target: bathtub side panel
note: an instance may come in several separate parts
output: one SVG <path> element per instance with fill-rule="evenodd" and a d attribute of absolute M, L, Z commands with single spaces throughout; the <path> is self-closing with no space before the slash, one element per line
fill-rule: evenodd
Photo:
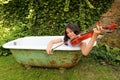
<path fill-rule="evenodd" d="M 34 66 L 46 67 L 55 68 L 67 68 L 75 66 L 78 62 L 80 58 L 82 55 L 80 52 L 81 51 L 54 51 L 54 54 L 50 55 L 49 55 L 44 51 L 46 50 L 25 50 L 27 49 L 23 50 L 12 49 L 11 51 L 13 55 L 17 62 L 23 65 Z"/>

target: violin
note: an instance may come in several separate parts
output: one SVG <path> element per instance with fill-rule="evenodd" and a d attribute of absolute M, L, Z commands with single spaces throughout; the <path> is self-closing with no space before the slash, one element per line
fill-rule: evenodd
<path fill-rule="evenodd" d="M 78 36 L 70 41 L 71 45 L 74 45 L 79 43 L 84 40 L 89 38 L 92 37 L 93 33 L 93 31 L 86 33 L 81 36 Z M 109 25 L 107 25 L 103 27 L 102 28 L 106 30 L 112 30 L 116 29 L 116 27 L 117 25 L 113 23 Z M 100 25 L 100 23 L 97 24 Z"/>

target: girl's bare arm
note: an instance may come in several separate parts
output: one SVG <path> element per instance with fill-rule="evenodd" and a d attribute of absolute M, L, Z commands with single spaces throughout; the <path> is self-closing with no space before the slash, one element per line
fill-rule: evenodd
<path fill-rule="evenodd" d="M 84 56 L 87 56 L 93 47 L 94 44 L 99 34 L 103 31 L 102 26 L 96 26 L 98 27 L 93 29 L 94 31 L 93 35 L 91 39 L 88 44 L 84 43 L 81 43 L 80 46 L 82 52 Z"/>
<path fill-rule="evenodd" d="M 59 39 L 51 40 L 48 44 L 46 50 L 46 51 L 48 54 L 52 54 L 52 48 L 53 44 L 55 44 L 61 42 L 62 42 L 62 38 L 57 38 Z"/>

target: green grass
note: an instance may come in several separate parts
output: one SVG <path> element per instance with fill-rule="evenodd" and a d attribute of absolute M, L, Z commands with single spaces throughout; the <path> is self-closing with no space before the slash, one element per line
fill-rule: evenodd
<path fill-rule="evenodd" d="M 56 69 L 52 69 L 36 67 L 31 67 L 33 68 L 27 69 L 25 68 L 15 61 L 14 57 L 11 55 L 7 56 L 0 56 L 0 80 L 120 80 L 120 68 L 119 66 L 115 67 L 117 66 L 105 65 L 101 65 L 95 62 L 92 58 L 88 57 L 84 57 L 80 60 L 78 64 L 72 68 L 64 70 L 64 72 L 60 71 L 62 70 Z"/>

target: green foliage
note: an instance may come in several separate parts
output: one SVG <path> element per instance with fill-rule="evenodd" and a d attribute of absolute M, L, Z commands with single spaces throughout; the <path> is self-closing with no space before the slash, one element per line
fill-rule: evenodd
<path fill-rule="evenodd" d="M 84 30 L 88 28 L 98 20 L 99 20 L 101 14 L 107 10 L 110 6 L 111 4 L 114 0 L 109 1 L 109 0 L 106 1 L 102 0 L 84 0 L 77 0 L 73 1 L 67 0 L 66 1 L 62 0 L 54 0 L 50 1 L 42 0 L 21 0 L 23 1 L 17 0 L 12 0 L 8 2 L 8 3 L 0 5 L 0 9 L 1 13 L 0 14 L 0 19 L 4 22 L 1 24 L 5 27 L 11 27 L 18 26 L 21 28 L 22 32 L 27 31 L 28 35 L 61 35 L 63 34 L 64 26 L 68 23 L 74 22 L 80 26 L 81 30 Z"/>
<path fill-rule="evenodd" d="M 108 45 L 104 44 L 106 45 L 98 46 L 94 47 L 90 54 L 91 54 L 91 55 L 95 60 L 100 62 L 104 62 L 108 64 L 114 64 L 112 65 L 116 64 L 120 65 L 120 49 L 118 48 L 110 48 Z"/>
<path fill-rule="evenodd" d="M 91 9 L 94 9 L 94 6 L 88 1 L 90 0 L 85 0 L 85 1 Z"/>

